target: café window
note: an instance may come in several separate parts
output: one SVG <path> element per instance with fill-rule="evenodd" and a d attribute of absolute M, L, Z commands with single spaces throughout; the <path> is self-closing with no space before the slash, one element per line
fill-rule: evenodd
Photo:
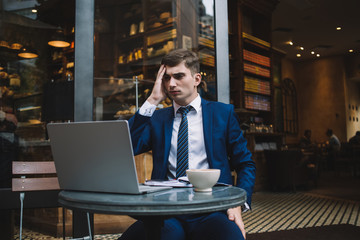
<path fill-rule="evenodd" d="M 201 62 L 201 72 L 204 83 L 200 91 L 201 96 L 210 100 L 216 100 L 215 53 L 214 0 L 177 0 L 109 1 L 95 0 L 94 38 L 94 120 L 129 119 L 150 95 L 162 57 L 173 49 L 183 48 L 192 50 L 198 54 Z M 167 98 L 157 107 L 161 108 L 169 106 L 173 103 Z"/>
<path fill-rule="evenodd" d="M 49 141 L 46 131 L 46 123 L 56 121 L 73 121 L 74 48 L 75 18 L 75 0 L 0 0 L 0 108 L 1 114 L 5 113 L 12 116 L 11 120 L 0 120 L 0 158 L 1 162 L 0 175 L 0 188 L 11 188 L 12 173 L 11 168 L 13 161 L 53 161 Z M 43 229 L 45 222 L 48 229 L 54 229 L 61 220 L 58 209 L 49 208 L 45 209 L 25 209 L 23 216 L 24 228 L 31 229 L 35 226 L 39 229 Z M 19 210 L 14 210 L 17 217 Z M 30 200 L 25 197 L 25 203 Z"/>

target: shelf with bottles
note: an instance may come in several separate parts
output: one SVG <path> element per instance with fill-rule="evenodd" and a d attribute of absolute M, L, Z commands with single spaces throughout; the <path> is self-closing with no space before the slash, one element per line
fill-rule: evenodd
<path fill-rule="evenodd" d="M 245 108 L 247 109 L 263 111 L 271 111 L 271 97 L 269 96 L 267 96 L 256 94 L 245 92 L 244 96 L 245 102 Z"/>
<path fill-rule="evenodd" d="M 258 48 L 262 48 L 262 49 L 270 51 L 271 44 L 270 43 L 266 41 L 251 35 L 252 34 L 245 33 L 247 32 L 242 32 L 242 36 L 244 41 L 244 43 L 248 43 L 254 46 L 257 46 Z"/>
<path fill-rule="evenodd" d="M 143 79 L 143 74 L 138 75 L 131 78 L 116 78 L 112 77 L 108 78 L 94 78 L 94 95 L 97 100 L 96 101 L 101 103 L 102 115 L 103 115 L 102 119 L 106 120 L 122 118 L 123 119 L 127 119 L 131 117 L 148 96 L 153 85 L 153 81 Z"/>
<path fill-rule="evenodd" d="M 55 81 L 66 80 L 68 75 L 70 75 L 73 80 L 74 64 L 74 48 L 73 41 L 70 46 L 66 48 L 52 48 L 51 50 L 50 59 L 48 63 L 48 71 L 51 79 Z"/>
<path fill-rule="evenodd" d="M 209 49 L 200 49 L 198 53 L 199 58 L 200 62 L 200 64 L 203 64 L 210 67 L 215 67 L 215 52 L 213 50 Z"/>
<path fill-rule="evenodd" d="M 131 46 L 124 48 L 127 52 L 119 50 L 120 53 L 118 59 L 118 66 L 129 64 L 134 65 L 138 64 L 141 65 L 141 61 L 145 58 L 148 59 L 165 55 L 165 54 L 174 49 L 177 41 L 176 34 L 176 29 L 174 29 L 169 31 L 161 33 L 154 35 L 147 35 L 146 40 L 147 45 L 144 52 L 143 44 L 135 43 Z"/>
<path fill-rule="evenodd" d="M 212 37 L 207 36 L 202 34 L 200 34 L 198 39 L 199 43 L 199 47 L 204 47 L 209 48 L 213 50 L 214 50 L 214 38 Z"/>
<path fill-rule="evenodd" d="M 158 43 L 147 46 L 147 49 L 146 58 L 149 62 L 151 59 L 155 59 L 161 57 L 165 55 L 175 48 L 177 42 L 177 38 L 176 37 Z"/>
<path fill-rule="evenodd" d="M 129 49 L 127 53 L 120 53 L 118 59 L 118 66 L 120 66 L 130 64 L 135 65 L 139 63 L 143 58 L 144 57 L 143 48 L 141 47 L 137 47 L 139 48 Z"/>
<path fill-rule="evenodd" d="M 147 35 L 146 40 L 146 45 L 149 47 L 166 42 L 176 39 L 177 35 L 177 29 L 173 28 L 175 29 L 168 29 L 170 30 L 160 32 L 156 34 L 151 34 Z"/>
<path fill-rule="evenodd" d="M 169 20 L 162 24 L 150 26 L 147 29 L 146 34 L 151 35 L 159 33 L 166 31 L 168 31 L 172 29 L 176 29 L 176 20 L 173 18 L 169 18 Z"/>
<path fill-rule="evenodd" d="M 244 42 L 243 47 L 244 45 L 243 52 L 244 70 L 257 74 L 268 77 L 270 77 L 270 70 L 271 65 L 270 52 L 270 43 L 269 43 L 244 32 L 242 33 Z"/>
<path fill-rule="evenodd" d="M 271 85 L 270 81 L 266 80 L 260 79 L 259 78 L 247 75 L 245 75 L 244 78 L 244 89 L 246 92 L 250 92 L 263 95 L 270 96 L 271 94 Z"/>
<path fill-rule="evenodd" d="M 245 49 L 243 51 L 243 57 L 244 61 L 246 61 L 250 63 L 258 65 L 263 67 L 270 68 L 270 57 L 259 54 L 254 51 Z"/>

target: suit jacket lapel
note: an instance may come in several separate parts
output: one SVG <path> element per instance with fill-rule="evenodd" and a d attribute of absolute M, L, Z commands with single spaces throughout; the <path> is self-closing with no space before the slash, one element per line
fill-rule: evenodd
<path fill-rule="evenodd" d="M 210 107 L 207 100 L 202 99 L 202 103 L 201 101 L 202 107 L 203 127 L 204 137 L 206 152 L 210 168 L 212 168 L 212 135 L 213 137 L 212 131 L 213 129 L 212 128 L 213 112 Z"/>
<path fill-rule="evenodd" d="M 172 107 L 165 109 L 167 110 L 166 114 L 164 114 L 164 154 L 163 165 L 164 163 L 163 169 L 168 169 L 167 164 L 170 151 L 171 143 L 172 131 L 173 127 L 174 115 L 174 108 Z"/>

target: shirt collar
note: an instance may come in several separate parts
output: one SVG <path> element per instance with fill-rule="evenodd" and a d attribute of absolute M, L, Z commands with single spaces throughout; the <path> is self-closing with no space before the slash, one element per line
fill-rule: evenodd
<path fill-rule="evenodd" d="M 193 107 L 197 113 L 200 109 L 201 105 L 201 98 L 199 94 L 197 96 L 189 105 Z M 174 116 L 176 115 L 177 111 L 181 106 L 182 108 L 182 106 L 173 101 L 174 112 Z"/>

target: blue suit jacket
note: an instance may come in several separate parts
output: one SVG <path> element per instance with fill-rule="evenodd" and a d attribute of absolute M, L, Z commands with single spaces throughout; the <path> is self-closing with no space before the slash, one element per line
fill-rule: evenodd
<path fill-rule="evenodd" d="M 201 106 L 202 104 L 203 122 L 204 138 L 207 156 L 210 168 L 220 169 L 221 173 L 219 181 L 233 185 L 231 172 L 234 168 L 237 173 L 237 186 L 247 191 L 247 202 L 250 207 L 252 191 L 255 180 L 255 164 L 251 158 L 251 154 L 247 147 L 247 142 L 243 135 L 239 125 L 237 116 L 232 105 L 209 101 L 202 99 Z M 146 117 L 136 113 L 129 121 L 130 130 L 132 139 L 133 149 L 135 155 L 152 150 L 153 158 L 153 164 L 152 179 L 166 179 L 168 168 L 167 164 L 170 150 L 172 132 L 174 116 L 174 111 L 173 106 L 155 111 L 152 117 Z"/>

